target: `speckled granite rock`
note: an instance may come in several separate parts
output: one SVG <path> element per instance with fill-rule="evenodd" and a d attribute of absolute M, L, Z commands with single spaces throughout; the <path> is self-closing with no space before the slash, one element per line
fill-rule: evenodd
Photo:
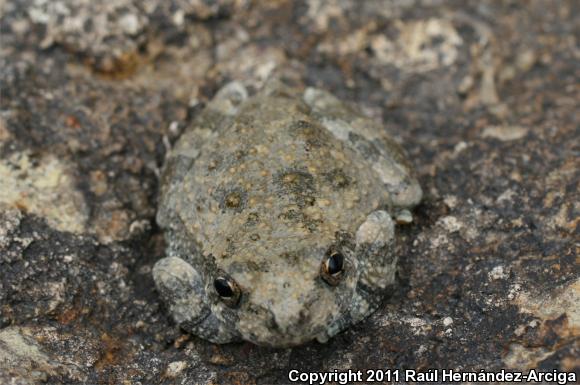
<path fill-rule="evenodd" d="M 578 51 L 574 33 L 580 13 L 576 1 L 514 3 L 510 1 L 437 2 L 425 1 L 287 1 L 256 3 L 241 1 L 1 1 L 0 110 L 0 383 L 43 383 L 223 384 L 238 383 L 287 383 L 288 369 L 317 370 L 382 368 L 537 369 L 580 370 L 580 273 L 578 250 L 580 203 Z M 221 85 L 234 78 L 256 88 L 273 72 L 299 83 L 326 89 L 359 106 L 406 146 L 427 196 L 415 212 L 418 222 L 399 233 L 399 286 L 376 314 L 323 345 L 316 343 L 288 350 L 271 350 L 247 344 L 216 346 L 185 334 L 173 324 L 154 289 L 150 269 L 163 254 L 163 238 L 153 221 L 157 203 L 158 173 L 166 151 Z"/>

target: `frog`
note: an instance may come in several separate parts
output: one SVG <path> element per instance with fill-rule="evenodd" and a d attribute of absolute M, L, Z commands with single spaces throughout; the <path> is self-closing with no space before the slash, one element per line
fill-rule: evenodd
<path fill-rule="evenodd" d="M 385 127 L 327 91 L 317 88 L 291 85 L 272 79 L 260 88 L 250 88 L 237 80 L 225 85 L 192 121 L 166 157 L 160 180 L 159 206 L 156 219 L 165 236 L 166 256 L 155 263 L 152 271 L 155 285 L 165 307 L 177 325 L 187 332 L 217 344 L 245 341 L 258 345 L 279 348 L 298 346 L 315 340 L 323 343 L 350 326 L 362 320 L 379 308 L 387 291 L 395 285 L 398 256 L 395 251 L 395 227 L 413 222 L 411 210 L 420 203 L 423 193 L 409 159 L 400 145 L 386 132 Z"/>

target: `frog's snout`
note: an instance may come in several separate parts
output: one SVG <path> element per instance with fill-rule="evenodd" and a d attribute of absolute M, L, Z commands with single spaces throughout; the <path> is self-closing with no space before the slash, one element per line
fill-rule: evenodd
<path fill-rule="evenodd" d="M 303 332 L 302 328 L 310 323 L 311 317 L 311 313 L 308 304 L 294 303 L 296 304 L 282 304 L 279 306 L 274 307 L 270 309 L 272 323 L 275 329 L 276 330 L 283 334 L 299 334 Z"/>
<path fill-rule="evenodd" d="M 285 303 L 278 306 L 261 306 L 260 312 L 263 316 L 263 325 L 268 333 L 259 333 L 259 338 L 252 342 L 261 345 L 292 346 L 301 344 L 311 340 L 324 329 L 323 325 L 317 324 L 312 317 L 313 314 L 308 307 L 298 303 L 291 304 Z"/>
<path fill-rule="evenodd" d="M 259 320 L 260 327 L 255 324 L 244 324 L 248 329 L 247 335 L 251 336 L 252 342 L 261 345 L 292 346 L 307 342 L 315 338 L 326 330 L 344 310 L 337 302 L 336 292 L 319 278 L 313 276 L 306 279 L 301 279 L 281 281 L 273 281 L 263 280 L 259 286 L 249 294 L 248 302 L 242 312 L 248 314 L 253 314 L 252 320 Z M 260 333 L 250 333 L 256 327 L 260 329 Z"/>

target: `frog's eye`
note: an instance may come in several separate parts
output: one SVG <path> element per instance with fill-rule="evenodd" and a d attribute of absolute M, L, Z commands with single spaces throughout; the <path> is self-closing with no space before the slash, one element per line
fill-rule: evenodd
<path fill-rule="evenodd" d="M 342 253 L 338 251 L 334 250 L 330 250 L 327 254 L 321 265 L 321 270 L 320 274 L 324 281 L 330 285 L 335 286 L 339 283 L 341 279 L 344 274 L 344 263 L 345 259 Z"/>
<path fill-rule="evenodd" d="M 241 295 L 241 290 L 238 284 L 231 278 L 227 276 L 222 275 L 217 277 L 214 281 L 214 287 L 217 293 L 221 299 L 225 304 L 229 306 L 233 306 L 237 305 L 240 299 Z"/>

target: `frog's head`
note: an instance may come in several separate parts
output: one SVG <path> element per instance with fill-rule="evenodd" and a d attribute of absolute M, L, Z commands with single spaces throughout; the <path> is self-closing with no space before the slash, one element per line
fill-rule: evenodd
<path fill-rule="evenodd" d="M 276 258 L 258 256 L 256 250 L 243 252 L 233 257 L 207 277 L 205 290 L 213 312 L 228 328 L 237 333 L 244 339 L 259 345 L 278 346 L 289 346 L 301 344 L 314 339 L 324 341 L 352 323 L 357 321 L 370 312 L 381 296 L 379 292 L 394 281 L 395 259 L 392 254 L 393 225 L 389 215 L 383 211 L 377 211 L 368 216 L 365 222 L 360 225 L 356 234 L 337 232 L 334 238 L 326 244 L 318 240 L 303 239 L 294 243 L 288 242 L 286 248 L 279 250 Z"/>
<path fill-rule="evenodd" d="M 338 232 L 328 242 L 318 239 L 286 240 L 285 247 L 272 255 L 274 247 L 266 247 L 262 250 L 238 248 L 238 252 L 224 260 L 210 260 L 200 271 L 183 257 L 171 256 L 156 262 L 153 272 L 156 285 L 176 322 L 188 330 L 214 342 L 223 343 L 242 339 L 261 345 L 282 347 L 297 345 L 315 339 L 325 341 L 351 324 L 358 321 L 375 309 L 382 296 L 382 290 L 394 282 L 396 259 L 393 252 L 394 224 L 386 211 L 375 211 L 366 217 L 353 234 Z M 171 254 L 184 255 L 189 246 L 182 249 Z"/>
<path fill-rule="evenodd" d="M 349 312 L 358 276 L 358 264 L 354 254 L 355 250 L 345 243 L 340 245 L 332 245 L 326 248 L 301 249 L 282 253 L 265 265 L 253 264 L 232 264 L 227 270 L 218 270 L 207 290 L 215 304 L 213 308 L 218 317 L 232 324 L 244 339 L 259 345 L 287 346 L 301 344 L 317 337 L 322 338 L 326 331 L 334 327 L 335 322 Z"/>

